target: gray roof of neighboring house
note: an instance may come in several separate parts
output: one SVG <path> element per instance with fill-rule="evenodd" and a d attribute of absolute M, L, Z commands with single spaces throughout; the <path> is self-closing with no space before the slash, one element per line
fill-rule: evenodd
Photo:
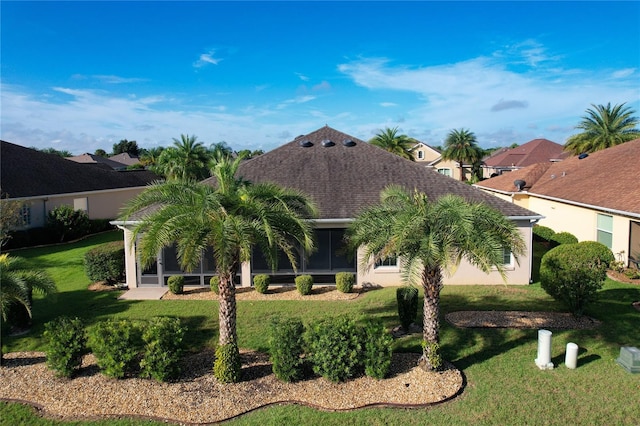
<path fill-rule="evenodd" d="M 117 170 L 121 170 L 126 168 L 127 164 L 115 160 L 92 154 L 85 153 L 77 156 L 66 157 L 66 159 L 79 163 L 101 165 L 105 165 L 112 169 Z"/>
<path fill-rule="evenodd" d="M 140 162 L 139 157 L 133 156 L 126 152 L 125 153 L 121 153 L 116 155 L 111 156 L 107 159 L 120 163 L 121 163 L 127 166 L 129 166 L 137 164 Z"/>
<path fill-rule="evenodd" d="M 522 217 L 540 216 L 535 213 L 426 168 L 421 164 L 406 160 L 354 137 L 326 126 L 311 133 L 298 137 L 293 141 L 241 164 L 237 174 L 252 182 L 272 182 L 284 186 L 301 190 L 315 201 L 320 211 L 320 219 L 353 219 L 363 208 L 377 203 L 382 189 L 393 184 L 402 186 L 410 190 L 416 189 L 427 194 L 430 198 L 436 199 L 446 194 L 456 194 L 470 201 L 482 201 L 497 209 L 507 216 Z M 354 146 L 344 146 L 343 141 L 352 141 Z M 327 140 L 333 142 L 333 146 L 324 146 Z M 311 143 L 308 147 L 301 146 L 305 142 Z M 213 182 L 211 178 L 205 181 Z"/>
<path fill-rule="evenodd" d="M 0 140 L 0 152 L 1 168 L 0 183 L 3 197 L 20 198 L 113 189 L 117 188 L 140 187 L 144 186 L 160 178 L 156 175 L 146 170 L 134 171 L 123 171 L 107 170 L 95 165 L 77 163 L 52 154 L 44 153 L 28 148 Z"/>

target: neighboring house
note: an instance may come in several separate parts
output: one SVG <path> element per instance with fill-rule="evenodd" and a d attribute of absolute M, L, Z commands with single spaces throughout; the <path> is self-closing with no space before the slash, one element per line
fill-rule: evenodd
<path fill-rule="evenodd" d="M 534 139 L 524 144 L 514 148 L 503 148 L 496 151 L 483 160 L 483 177 L 487 178 L 520 169 L 538 163 L 559 161 L 568 156 L 569 154 L 564 152 L 564 146 L 545 139 Z"/>
<path fill-rule="evenodd" d="M 66 157 L 67 160 L 73 161 L 78 163 L 96 165 L 101 166 L 105 168 L 116 170 L 123 170 L 127 168 L 127 165 L 121 162 L 116 161 L 97 155 L 86 153 L 79 155 L 70 157 Z"/>
<path fill-rule="evenodd" d="M 475 186 L 520 206 L 541 213 L 545 218 L 539 223 L 559 232 L 566 231 L 575 235 L 580 241 L 591 240 L 601 242 L 611 249 L 624 262 L 640 260 L 640 174 L 638 167 L 640 163 L 640 139 L 586 155 L 574 156 L 559 162 L 547 162 L 537 164 L 480 182 Z"/>
<path fill-rule="evenodd" d="M 412 150 L 416 162 L 436 171 L 439 173 L 457 180 L 461 180 L 459 163 L 452 160 L 443 160 L 442 157 L 441 152 L 436 149 L 431 147 L 423 142 L 419 142 Z M 470 166 L 465 169 L 466 178 L 469 179 L 471 175 L 471 171 Z"/>
<path fill-rule="evenodd" d="M 78 210 L 86 211 L 90 219 L 113 219 L 118 217 L 121 206 L 142 191 L 145 186 L 159 177 L 148 171 L 117 171 L 71 161 L 53 154 L 48 154 L 7 142 L 1 141 L 0 149 L 1 165 L 1 183 L 2 197 L 24 202 L 22 214 L 24 226 L 19 229 L 26 229 L 45 226 L 48 212 L 60 205 L 69 205 Z"/>
<path fill-rule="evenodd" d="M 542 216 L 508 202 L 499 199 L 458 181 L 433 172 L 418 163 L 406 160 L 368 143 L 328 127 L 324 127 L 269 152 L 242 163 L 237 174 L 252 182 L 271 182 L 304 192 L 314 200 L 319 210 L 319 217 L 314 220 L 318 250 L 307 259 L 300 255 L 298 274 L 312 274 L 316 282 L 334 283 L 335 272 L 346 271 L 357 273 L 357 284 L 371 283 L 377 285 L 399 285 L 401 281 L 397 259 L 389 259 L 381 264 L 365 268 L 342 252 L 345 230 L 362 209 L 379 202 L 381 190 L 392 184 L 423 192 L 434 200 L 446 194 L 457 194 L 471 201 L 482 201 L 497 209 L 516 223 L 527 244 L 527 251 L 517 264 L 509 252 L 505 251 L 505 262 L 508 266 L 508 284 L 529 284 L 531 276 L 531 228 Z M 127 259 L 127 284 L 130 288 L 138 286 L 165 286 L 169 276 L 178 274 L 186 276 L 188 284 L 208 285 L 210 277 L 215 274 L 211 255 L 205 254 L 202 264 L 193 274 L 180 271 L 174 247 L 165 248 L 158 256 L 158 261 L 145 271 L 136 267 L 136 257 L 131 248 L 132 233 L 130 229 L 136 222 L 136 216 L 126 222 L 120 221 L 111 222 L 125 229 L 125 243 Z M 240 273 L 240 285 L 250 286 L 253 274 L 264 273 L 272 275 L 272 281 L 278 283 L 293 283 L 294 271 L 286 259 L 281 260 L 278 271 L 272 271 L 259 254 L 242 266 Z M 505 283 L 496 271 L 485 275 L 469 264 L 463 262 L 452 277 L 445 277 L 445 284 L 500 284 Z M 211 178 L 204 183 L 215 183 Z"/>
<path fill-rule="evenodd" d="M 140 163 L 139 157 L 135 156 L 133 156 L 126 152 L 125 153 L 121 153 L 116 155 L 110 156 L 108 159 L 115 162 L 123 164 L 127 167 L 130 166 Z"/>

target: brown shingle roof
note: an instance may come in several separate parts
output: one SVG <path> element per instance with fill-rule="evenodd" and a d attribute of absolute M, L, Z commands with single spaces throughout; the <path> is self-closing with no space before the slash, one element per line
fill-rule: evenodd
<path fill-rule="evenodd" d="M 417 189 L 425 193 L 433 200 L 450 193 L 459 195 L 470 201 L 483 201 L 509 216 L 537 216 L 532 212 L 498 198 L 410 161 L 406 160 L 354 137 L 326 126 L 309 134 L 298 137 L 293 141 L 241 164 L 238 174 L 252 182 L 272 182 L 284 186 L 298 189 L 309 195 L 318 205 L 321 219 L 332 219 L 353 218 L 365 207 L 377 203 L 382 189 L 391 184 L 400 185 L 410 190 Z M 344 146 L 343 141 L 353 141 L 355 146 Z M 323 146 L 323 141 L 332 141 L 334 146 Z M 300 146 L 304 142 L 311 142 L 311 147 Z"/>
<path fill-rule="evenodd" d="M 105 157 L 87 153 L 76 156 L 68 157 L 65 158 L 78 163 L 89 164 L 100 164 L 110 166 L 108 167 L 115 170 L 127 168 L 127 165 L 121 162 L 119 162 L 113 159 L 103 158 Z"/>
<path fill-rule="evenodd" d="M 137 187 L 145 186 L 159 177 L 154 174 L 145 170 L 137 171 L 122 171 L 108 170 L 92 165 L 76 163 L 53 154 L 44 153 L 0 140 L 0 152 L 1 166 L 0 173 L 2 195 L 8 194 L 10 198 L 15 198 L 72 193 L 120 188 Z"/>
<path fill-rule="evenodd" d="M 535 139 L 515 148 L 505 149 L 500 150 L 484 160 L 487 167 L 516 167 L 520 168 L 542 162 L 548 162 L 554 159 L 562 158 L 564 147 L 561 145 L 546 139 Z"/>
<path fill-rule="evenodd" d="M 125 165 L 128 166 L 137 164 L 140 162 L 139 157 L 133 156 L 126 152 L 122 153 L 112 156 L 111 155 L 108 159 Z"/>

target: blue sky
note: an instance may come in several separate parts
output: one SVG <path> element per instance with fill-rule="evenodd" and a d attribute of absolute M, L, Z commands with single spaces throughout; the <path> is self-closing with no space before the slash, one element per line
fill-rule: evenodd
<path fill-rule="evenodd" d="M 326 124 L 365 141 L 386 127 L 397 127 L 403 133 L 437 147 L 451 129 L 466 128 L 474 132 L 481 147 L 505 146 L 541 137 L 563 144 L 591 104 L 624 103 L 640 111 L 640 2 L 415 2 L 126 2 L 1 2 L 1 139 L 26 146 L 53 147 L 79 154 L 101 148 L 108 150 L 121 139 L 136 140 L 141 147 L 166 146 L 182 134 L 196 135 L 206 145 L 223 141 L 235 149 L 262 149 L 267 151 Z"/>

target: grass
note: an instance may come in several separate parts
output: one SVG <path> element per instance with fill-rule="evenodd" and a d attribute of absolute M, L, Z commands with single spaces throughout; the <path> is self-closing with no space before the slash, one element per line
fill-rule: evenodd
<path fill-rule="evenodd" d="M 343 412 L 324 412 L 300 406 L 276 406 L 256 411 L 229 422 L 237 425 L 322 424 L 332 425 L 355 424 L 369 425 L 466 424 L 638 424 L 639 376 L 628 373 L 615 362 L 621 346 L 640 346 L 640 316 L 630 303 L 640 299 L 640 287 L 607 280 L 598 300 L 585 313 L 604 322 L 597 330 L 553 330 L 552 359 L 558 368 L 541 372 L 534 364 L 537 348 L 537 330 L 497 329 L 460 329 L 442 321 L 441 340 L 444 356 L 465 373 L 467 386 L 462 396 L 452 401 L 427 409 L 412 410 L 375 408 Z M 23 250 L 14 254 L 28 258 L 33 266 L 48 270 L 59 285 L 57 296 L 35 300 L 34 327 L 28 335 L 3 339 L 4 351 L 44 350 L 41 325 L 63 313 L 80 316 L 90 326 L 99 320 L 111 316 L 146 318 L 156 315 L 175 315 L 183 318 L 190 330 L 187 342 L 191 350 L 212 347 L 217 340 L 217 303 L 213 301 L 117 301 L 118 292 L 95 293 L 86 289 L 89 282 L 82 269 L 82 255 L 93 245 L 122 238 L 119 232 L 96 236 L 82 242 L 60 247 Z M 238 301 L 238 333 L 241 347 L 266 351 L 264 325 L 271 316 L 297 316 L 309 320 L 329 315 L 374 316 L 381 318 L 389 328 L 398 324 L 395 303 L 395 287 L 372 291 L 353 301 L 300 302 L 296 301 Z M 446 286 L 441 295 L 442 314 L 462 310 L 522 310 L 563 311 L 563 307 L 551 299 L 537 284 L 529 286 Z M 156 423 L 130 419 L 67 423 L 41 418 L 30 408 L 14 403 L 0 403 L 0 425 L 30 424 L 35 425 L 71 424 L 94 425 L 139 425 Z M 574 341 L 580 348 L 577 370 L 564 368 L 565 345 Z M 419 335 L 396 340 L 393 348 L 398 351 L 420 351 Z"/>

